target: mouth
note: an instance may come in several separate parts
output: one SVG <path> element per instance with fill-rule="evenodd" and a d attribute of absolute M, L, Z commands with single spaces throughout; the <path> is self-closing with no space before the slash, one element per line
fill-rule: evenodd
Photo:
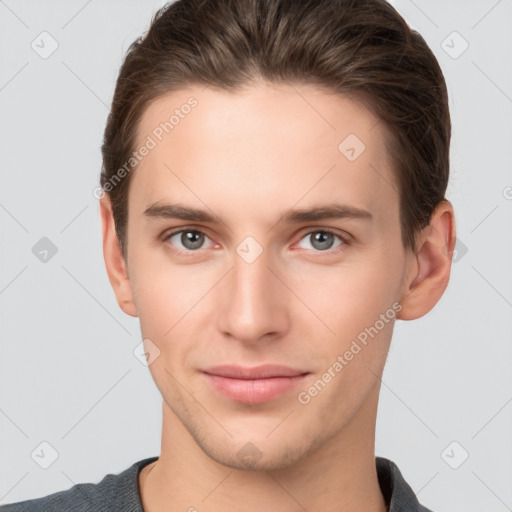
<path fill-rule="evenodd" d="M 202 372 L 210 386 L 217 392 L 234 401 L 249 404 L 257 404 L 271 401 L 292 390 L 301 383 L 309 372 L 279 365 L 264 365 L 252 368 L 229 365 L 223 365 L 210 368 Z"/>

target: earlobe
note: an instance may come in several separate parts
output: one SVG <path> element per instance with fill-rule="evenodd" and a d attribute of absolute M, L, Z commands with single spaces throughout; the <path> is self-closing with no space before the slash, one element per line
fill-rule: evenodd
<path fill-rule="evenodd" d="M 415 253 L 410 255 L 410 271 L 405 283 L 401 301 L 402 309 L 396 317 L 403 320 L 410 320 L 418 318 L 428 313 L 440 299 L 448 285 L 454 248 L 456 239 L 454 214 L 452 204 L 444 200 L 438 204 L 433 213 L 429 225 L 419 234 L 417 247 Z"/>
<path fill-rule="evenodd" d="M 127 265 L 124 257 L 122 253 L 120 244 L 115 231 L 115 227 L 111 203 L 107 194 L 106 196 L 100 199 L 100 216 L 102 228 L 102 238 L 103 252 L 107 273 L 118 303 L 121 309 L 127 314 L 134 317 L 138 316 L 136 311 L 131 284 L 128 276 Z"/>

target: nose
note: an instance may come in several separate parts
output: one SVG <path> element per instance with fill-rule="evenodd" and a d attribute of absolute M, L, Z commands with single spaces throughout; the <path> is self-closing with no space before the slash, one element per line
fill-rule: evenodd
<path fill-rule="evenodd" d="M 246 259 L 235 252 L 233 260 L 233 267 L 224 280 L 217 298 L 219 302 L 218 327 L 225 336 L 229 336 L 242 342 L 248 344 L 260 342 L 264 337 L 274 339 L 282 335 L 289 328 L 289 310 L 290 298 L 286 296 L 289 292 L 283 284 L 283 276 L 278 276 L 278 270 L 264 251 L 253 261 Z"/>

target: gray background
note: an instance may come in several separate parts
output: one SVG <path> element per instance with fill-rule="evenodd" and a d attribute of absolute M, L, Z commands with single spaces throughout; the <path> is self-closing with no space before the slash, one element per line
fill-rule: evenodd
<path fill-rule="evenodd" d="M 148 27 L 152 14 L 164 1 L 24 1 L 0 0 L 0 115 L 1 145 L 0 221 L 1 231 L 0 306 L 2 343 L 0 365 L 0 504 L 37 497 L 68 488 L 77 482 L 97 482 L 107 473 L 118 473 L 139 459 L 160 454 L 161 399 L 147 368 L 132 353 L 141 340 L 138 320 L 125 315 L 118 307 L 104 268 L 97 200 L 93 195 L 101 166 L 100 145 L 117 73 L 127 46 Z M 415 322 L 398 322 L 383 380 L 377 427 L 376 453 L 394 460 L 422 503 L 437 511 L 512 511 L 512 271 L 511 267 L 512 153 L 512 4 L 510 0 L 454 1 L 399 0 L 392 2 L 412 27 L 420 31 L 439 59 L 448 84 L 453 125 L 451 180 L 448 193 L 457 213 L 458 249 L 448 290 L 433 311 Z M 58 250 L 43 263 L 32 250 L 43 236 L 51 240 Z M 39 52 L 51 50 L 52 39 L 42 33 L 46 30 L 59 45 L 53 54 L 44 59 L 31 47 L 33 41 Z M 59 455 L 47 469 L 39 467 L 52 461 L 52 449 Z"/>

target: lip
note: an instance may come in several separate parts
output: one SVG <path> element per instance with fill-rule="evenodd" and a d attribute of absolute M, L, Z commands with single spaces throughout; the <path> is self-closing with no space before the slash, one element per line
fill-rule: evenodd
<path fill-rule="evenodd" d="M 251 368 L 232 365 L 223 365 L 210 368 L 202 372 L 211 386 L 219 393 L 237 402 L 249 404 L 255 404 L 267 402 L 275 399 L 297 386 L 309 372 L 304 371 L 280 365 L 263 365 Z"/>

